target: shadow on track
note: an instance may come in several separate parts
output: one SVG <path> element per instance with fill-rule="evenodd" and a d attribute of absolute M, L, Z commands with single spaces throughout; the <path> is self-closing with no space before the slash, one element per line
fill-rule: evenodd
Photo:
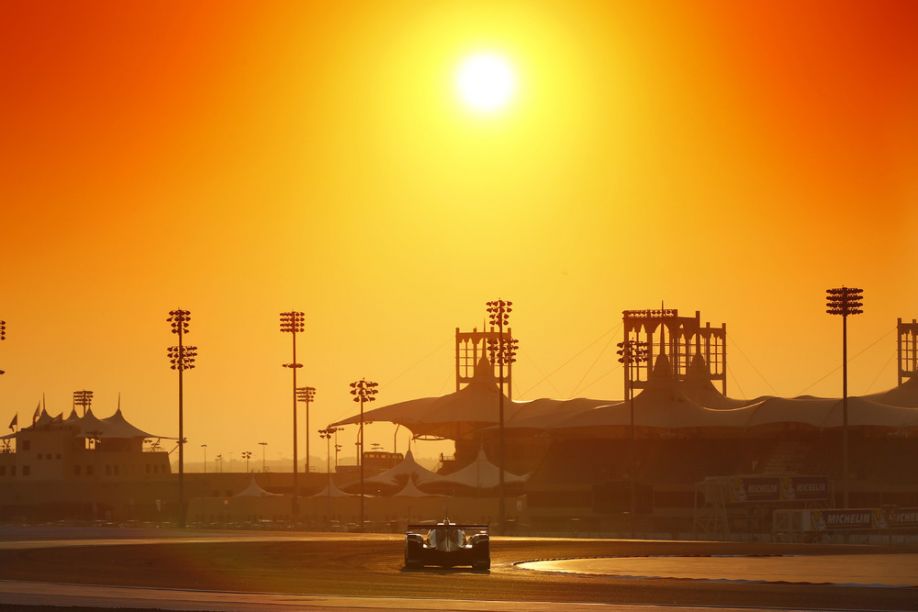
<path fill-rule="evenodd" d="M 403 566 L 399 569 L 403 573 L 421 573 L 439 575 L 472 574 L 487 575 L 492 572 L 488 569 L 475 569 L 467 567 L 419 567 L 411 568 Z"/>

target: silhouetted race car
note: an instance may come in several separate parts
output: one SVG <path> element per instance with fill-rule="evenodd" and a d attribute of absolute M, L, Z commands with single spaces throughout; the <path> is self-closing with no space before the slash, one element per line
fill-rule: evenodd
<path fill-rule="evenodd" d="M 457 524 L 446 520 L 435 524 L 423 524 L 409 525 L 406 532 L 404 564 L 406 568 L 418 568 L 428 565 L 447 567 L 462 565 L 469 565 L 475 569 L 490 569 L 489 531 L 487 525 Z"/>

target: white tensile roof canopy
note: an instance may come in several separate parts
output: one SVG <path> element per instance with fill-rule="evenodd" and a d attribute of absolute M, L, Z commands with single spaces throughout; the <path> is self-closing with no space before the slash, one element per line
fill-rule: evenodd
<path fill-rule="evenodd" d="M 443 396 L 414 399 L 364 412 L 364 422 L 387 421 L 399 424 L 411 430 L 412 434 L 454 438 L 498 422 L 498 384 L 494 377 L 490 363 L 483 357 L 477 366 L 472 381 L 463 389 Z M 504 396 L 505 414 L 508 418 L 516 412 L 517 406 Z M 359 414 L 332 424 L 331 427 L 359 423 Z"/>
<path fill-rule="evenodd" d="M 453 484 L 471 488 L 486 489 L 497 487 L 500 482 L 500 469 L 488 459 L 483 449 L 480 449 L 475 461 L 457 471 L 450 474 L 440 476 L 436 483 Z M 524 482 L 528 476 L 520 476 L 504 470 L 504 480 L 506 484 Z M 417 483 L 421 485 L 428 484 L 422 480 Z"/>
<path fill-rule="evenodd" d="M 353 494 L 341 490 L 330 478 L 324 489 L 310 496 L 315 498 L 320 497 L 330 497 L 334 498 L 349 497 L 359 497 L 359 494 Z"/>
<path fill-rule="evenodd" d="M 422 481 L 427 483 L 435 482 L 442 477 L 417 463 L 414 458 L 410 448 L 401 462 L 391 468 L 364 480 L 366 483 L 387 485 L 394 486 L 406 480 L 407 482 L 416 481 Z"/>
<path fill-rule="evenodd" d="M 786 424 L 800 424 L 815 428 L 833 428 L 842 426 L 842 401 L 836 398 L 762 396 L 751 400 L 739 400 L 724 396 L 712 384 L 702 355 L 695 355 L 684 380 L 675 378 L 667 355 L 658 355 L 647 386 L 635 398 L 635 425 L 640 428 L 661 429 L 739 429 Z M 417 435 L 431 435 L 454 439 L 498 424 L 498 388 L 490 365 L 484 357 L 477 367 L 472 382 L 459 391 L 442 396 L 405 401 L 365 412 L 364 421 L 388 421 L 402 425 Z M 621 436 L 630 423 L 630 408 L 627 402 L 580 398 L 561 400 L 545 398 L 524 402 L 505 399 L 505 427 L 512 430 L 523 429 L 569 431 L 618 431 Z M 849 425 L 902 430 L 918 428 L 918 376 L 900 386 L 881 393 L 848 398 Z M 354 416 L 333 425 L 356 424 L 360 417 Z"/>
<path fill-rule="evenodd" d="M 237 498 L 242 497 L 273 497 L 282 496 L 282 494 L 272 493 L 262 488 L 257 482 L 255 477 L 253 475 L 247 487 L 233 496 Z"/>
<path fill-rule="evenodd" d="M 43 407 L 34 424 L 22 428 L 20 432 L 49 429 L 71 429 L 76 437 L 81 437 L 103 439 L 120 439 L 155 438 L 172 439 L 165 436 L 154 435 L 140 429 L 126 420 L 120 407 L 112 415 L 103 419 L 97 418 L 90 407 L 83 416 L 78 416 L 73 408 L 66 420 L 62 414 L 52 417 Z M 4 436 L 0 439 L 14 438 L 17 434 L 13 433 Z"/>
<path fill-rule="evenodd" d="M 427 493 L 421 490 L 415 485 L 413 481 L 409 479 L 401 490 L 395 493 L 394 497 L 426 498 L 431 497 L 443 497 L 439 494 Z"/>

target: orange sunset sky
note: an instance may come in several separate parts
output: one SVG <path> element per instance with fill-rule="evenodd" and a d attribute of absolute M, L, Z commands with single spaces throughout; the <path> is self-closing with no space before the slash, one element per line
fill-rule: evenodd
<path fill-rule="evenodd" d="M 844 284 L 865 288 L 865 312 L 850 323 L 851 361 L 852 394 L 894 386 L 895 317 L 918 318 L 918 255 L 918 4 L 911 2 L 306 2 L 5 0 L 0 6 L 0 318 L 7 320 L 8 338 L 0 347 L 0 419 L 26 424 L 43 392 L 50 412 L 69 411 L 73 389 L 93 389 L 98 416 L 111 414 L 120 391 L 127 417 L 148 431 L 176 436 L 176 379 L 166 360 L 168 310 L 181 306 L 194 313 L 188 342 L 199 346 L 198 367 L 186 377 L 186 430 L 194 462 L 202 443 L 228 456 L 269 441 L 268 458 L 290 457 L 289 336 L 278 332 L 278 311 L 304 310 L 307 330 L 299 339 L 303 383 L 318 387 L 311 429 L 353 413 L 347 383 L 363 375 L 381 383 L 377 405 L 451 391 L 453 330 L 482 324 L 486 299 L 514 300 L 512 327 L 521 345 L 514 386 L 516 399 L 578 396 L 622 398 L 622 377 L 614 359 L 622 309 L 666 305 L 728 327 L 731 396 L 839 394 L 840 337 L 840 321 L 824 314 L 824 288 Z M 455 75 L 462 58 L 482 50 L 503 54 L 516 70 L 517 95 L 502 111 L 484 116 L 465 107 L 455 92 Z M 392 425 L 373 424 L 367 440 L 392 445 Z M 352 429 L 341 434 L 346 453 L 354 454 Z M 324 459 L 324 444 L 313 434 L 313 457 Z M 422 456 L 442 450 L 430 442 L 416 446 Z"/>

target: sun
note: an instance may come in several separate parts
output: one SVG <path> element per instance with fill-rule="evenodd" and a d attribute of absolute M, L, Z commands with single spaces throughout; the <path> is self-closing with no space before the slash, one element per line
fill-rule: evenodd
<path fill-rule="evenodd" d="M 458 92 L 465 104 L 475 111 L 486 113 L 493 113 L 505 107 L 513 98 L 516 88 L 516 77 L 512 66 L 506 58 L 494 53 L 477 53 L 464 59 L 458 68 L 456 82 Z"/>

